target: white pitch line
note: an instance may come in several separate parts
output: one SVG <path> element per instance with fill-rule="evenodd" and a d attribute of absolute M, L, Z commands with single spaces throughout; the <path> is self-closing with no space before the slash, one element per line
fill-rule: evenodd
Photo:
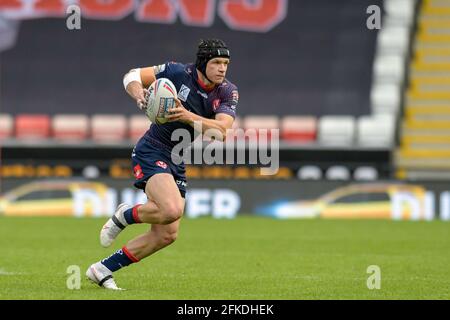
<path fill-rule="evenodd" d="M 16 275 L 20 275 L 23 273 L 9 272 L 4 269 L 0 269 L 0 276 L 5 275 L 5 276 Z"/>

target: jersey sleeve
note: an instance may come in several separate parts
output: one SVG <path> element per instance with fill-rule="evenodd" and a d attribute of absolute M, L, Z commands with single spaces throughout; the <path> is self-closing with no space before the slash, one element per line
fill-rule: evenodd
<path fill-rule="evenodd" d="M 166 62 L 166 63 L 159 65 L 154 66 L 154 68 L 156 79 L 165 78 L 171 79 L 176 73 L 183 69 L 183 65 L 179 63 L 173 62 Z"/>
<path fill-rule="evenodd" d="M 232 85 L 224 91 L 222 99 L 220 104 L 215 110 L 215 114 L 223 113 L 232 116 L 234 119 L 236 116 L 236 110 L 238 103 L 239 99 L 239 95 L 238 90 L 236 86 Z"/>

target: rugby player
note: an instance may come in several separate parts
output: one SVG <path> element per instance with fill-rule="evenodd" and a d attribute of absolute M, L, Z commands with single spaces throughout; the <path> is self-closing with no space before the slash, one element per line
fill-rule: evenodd
<path fill-rule="evenodd" d="M 148 202 L 131 207 L 126 204 L 120 204 L 115 213 L 105 224 L 100 233 L 101 246 L 109 247 L 121 231 L 131 224 L 142 223 L 152 224 L 149 231 L 133 239 L 120 249 L 108 257 L 91 265 L 86 272 L 87 277 L 95 283 L 107 289 L 120 290 L 113 278 L 113 273 L 126 266 L 140 261 L 176 241 L 185 204 L 186 180 L 184 163 L 176 164 L 172 161 L 171 154 L 173 147 L 178 143 L 170 138 L 175 129 L 187 129 L 192 141 L 194 137 L 194 122 L 202 122 L 202 132 L 209 130 L 216 130 L 225 138 L 227 129 L 231 129 L 234 119 L 239 97 L 237 87 L 225 78 L 230 60 L 230 51 L 223 41 L 216 39 L 200 40 L 195 64 L 185 64 L 170 62 L 155 66 L 131 69 L 124 77 L 123 81 L 126 92 L 135 100 L 140 109 L 145 109 L 148 92 L 147 88 L 158 78 L 169 78 L 176 87 L 178 94 L 176 105 L 167 117 L 169 121 L 164 124 L 152 123 L 149 129 L 137 143 L 132 153 L 132 164 L 135 178 L 134 186 L 146 192 Z"/>

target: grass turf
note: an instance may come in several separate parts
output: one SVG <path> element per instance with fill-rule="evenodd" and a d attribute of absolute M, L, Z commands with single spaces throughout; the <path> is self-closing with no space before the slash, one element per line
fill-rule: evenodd
<path fill-rule="evenodd" d="M 136 225 L 126 229 L 119 237 L 113 249 L 105 249 L 99 246 L 98 232 L 106 219 L 80 218 L 14 218 L 0 217 L 0 299 L 450 299 L 450 224 L 443 222 L 416 222 L 325 220 L 296 220 L 284 221 L 244 216 L 233 220 L 216 220 L 209 218 L 182 221 L 179 238 L 173 245 L 138 263 L 121 270 L 115 274 L 116 282 L 127 291 L 113 292 L 102 289 L 85 280 L 84 272 L 91 263 L 107 256 L 134 236 L 148 229 L 146 225 Z M 81 290 L 69 290 L 66 285 L 67 269 L 71 265 L 81 266 Z M 378 265 L 381 269 L 381 290 L 368 290 L 366 282 L 370 275 L 366 272 L 368 265 Z"/>

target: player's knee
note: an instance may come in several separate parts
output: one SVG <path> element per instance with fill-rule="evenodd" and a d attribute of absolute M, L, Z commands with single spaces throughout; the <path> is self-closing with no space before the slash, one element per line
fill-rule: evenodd
<path fill-rule="evenodd" d="M 161 244 L 163 246 L 167 246 L 171 244 L 176 241 L 178 235 L 177 232 L 170 233 L 166 232 L 168 233 L 163 233 L 160 238 Z"/>
<path fill-rule="evenodd" d="M 163 209 L 163 224 L 169 224 L 176 221 L 182 217 L 184 208 L 182 205 L 176 204 L 172 204 L 167 206 Z"/>

